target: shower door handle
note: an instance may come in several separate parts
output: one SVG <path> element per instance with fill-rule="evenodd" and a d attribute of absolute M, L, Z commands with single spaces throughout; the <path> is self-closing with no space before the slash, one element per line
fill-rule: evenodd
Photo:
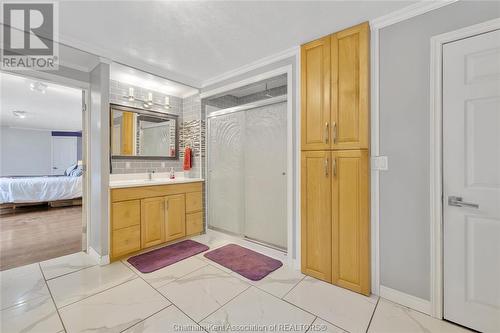
<path fill-rule="evenodd" d="M 323 132 L 324 140 L 325 144 L 328 144 L 329 138 L 329 124 L 327 121 L 325 124 L 324 134 Z"/>

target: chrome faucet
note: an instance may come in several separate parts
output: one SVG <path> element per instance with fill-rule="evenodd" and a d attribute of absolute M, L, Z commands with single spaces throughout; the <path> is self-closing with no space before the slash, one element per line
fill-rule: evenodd
<path fill-rule="evenodd" d="M 155 172 L 155 170 L 147 170 L 148 174 L 148 180 L 152 181 L 151 180 L 153 179 L 153 175 Z"/>

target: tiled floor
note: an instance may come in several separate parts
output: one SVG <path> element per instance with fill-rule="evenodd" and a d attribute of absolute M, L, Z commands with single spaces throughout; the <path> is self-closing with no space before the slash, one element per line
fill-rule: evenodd
<path fill-rule="evenodd" d="M 234 331 L 247 331 L 304 332 L 310 327 L 309 331 L 342 332 L 450 332 L 466 332 L 457 326 L 430 317 L 376 297 L 365 297 L 303 275 L 287 265 L 286 257 L 279 253 L 245 241 L 228 238 L 212 233 L 193 238 L 215 249 L 229 242 L 236 242 L 265 254 L 276 257 L 286 264 L 259 282 L 250 281 L 208 260 L 201 254 L 149 274 L 141 274 L 124 261 L 105 266 L 97 266 L 88 255 L 81 253 L 5 271 L 0 273 L 1 295 L 1 333 L 26 332 L 56 333 L 63 332 L 173 332 L 177 331 L 198 332 L 202 329 L 209 332 Z"/>

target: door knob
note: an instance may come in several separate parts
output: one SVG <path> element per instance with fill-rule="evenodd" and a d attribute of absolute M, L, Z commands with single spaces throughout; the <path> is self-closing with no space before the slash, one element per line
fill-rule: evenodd
<path fill-rule="evenodd" d="M 479 205 L 474 203 L 467 202 L 461 201 L 463 200 L 462 197 L 453 196 L 449 196 L 448 199 L 448 205 L 453 206 L 459 207 L 463 207 L 479 209 Z"/>

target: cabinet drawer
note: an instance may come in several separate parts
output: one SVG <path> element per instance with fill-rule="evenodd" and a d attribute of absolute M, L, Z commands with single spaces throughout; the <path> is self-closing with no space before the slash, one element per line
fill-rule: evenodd
<path fill-rule="evenodd" d="M 130 201 L 116 202 L 112 204 L 112 229 L 115 230 L 124 228 L 140 224 L 140 200 L 132 200 Z"/>
<path fill-rule="evenodd" d="M 202 210 L 202 192 L 193 192 L 189 193 L 186 193 L 186 212 L 193 212 Z"/>
<path fill-rule="evenodd" d="M 141 250 L 140 225 L 129 227 L 118 230 L 113 231 L 112 242 L 112 255 L 114 258 L 122 256 L 135 251 Z"/>
<path fill-rule="evenodd" d="M 186 235 L 190 235 L 199 233 L 203 232 L 203 212 L 198 212 L 196 213 L 186 214 Z"/>

